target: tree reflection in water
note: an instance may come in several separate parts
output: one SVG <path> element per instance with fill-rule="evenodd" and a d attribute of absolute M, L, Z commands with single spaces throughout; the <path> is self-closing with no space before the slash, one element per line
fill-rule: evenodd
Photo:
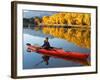
<path fill-rule="evenodd" d="M 90 38 L 91 40 L 90 32 L 91 34 L 90 29 L 86 29 L 82 28 L 84 29 L 80 28 L 65 28 L 59 27 L 61 28 L 55 27 L 43 27 L 42 31 L 43 31 L 44 34 L 49 34 L 55 37 L 59 38 L 64 39 L 75 44 L 80 47 L 85 48 L 90 48 L 91 46 L 90 42 L 91 44 L 91 42 Z"/>

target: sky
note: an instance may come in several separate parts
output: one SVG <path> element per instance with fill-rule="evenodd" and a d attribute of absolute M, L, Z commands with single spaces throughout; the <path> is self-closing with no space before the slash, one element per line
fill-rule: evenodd
<path fill-rule="evenodd" d="M 50 11 L 40 11 L 28 10 L 23 10 L 23 18 L 30 18 L 34 17 L 32 18 L 36 17 L 49 16 L 55 13 L 56 13 L 58 12 Z"/>

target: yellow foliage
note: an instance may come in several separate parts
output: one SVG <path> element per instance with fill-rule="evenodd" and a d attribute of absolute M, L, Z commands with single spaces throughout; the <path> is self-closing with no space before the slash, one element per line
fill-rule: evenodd
<path fill-rule="evenodd" d="M 86 25 L 90 26 L 91 20 L 90 21 L 91 18 L 89 13 L 82 13 L 68 12 L 58 12 L 60 13 L 56 13 L 50 16 L 43 16 L 42 21 L 44 24 L 63 24 L 74 25 L 72 24 L 77 25 Z"/>
<path fill-rule="evenodd" d="M 58 26 L 54 26 L 57 28 L 51 27 L 43 27 L 43 33 L 52 35 L 58 38 L 61 38 L 66 40 L 70 42 L 72 42 L 77 45 L 81 47 L 90 48 L 91 45 L 90 30 L 82 30 L 81 28 L 77 29 L 71 29 L 73 28 L 67 29 L 66 29 L 62 27 L 58 28 Z M 42 21 L 43 24 L 53 24 L 51 25 L 55 24 L 59 24 L 64 25 L 62 24 L 73 25 L 85 25 L 90 27 L 91 23 L 91 14 L 87 13 L 82 13 L 68 12 L 58 12 L 60 13 L 56 13 L 50 16 L 43 16 Z"/>
<path fill-rule="evenodd" d="M 44 27 L 43 29 L 43 33 L 52 35 L 53 36 L 64 39 L 70 42 L 72 42 L 77 45 L 81 47 L 88 48 L 90 48 L 91 44 L 90 46 L 91 41 L 90 36 L 90 30 L 86 30 L 82 31 L 81 29 L 66 29 L 65 31 L 65 28 L 59 28 L 55 27 L 57 28 L 49 27 Z"/>

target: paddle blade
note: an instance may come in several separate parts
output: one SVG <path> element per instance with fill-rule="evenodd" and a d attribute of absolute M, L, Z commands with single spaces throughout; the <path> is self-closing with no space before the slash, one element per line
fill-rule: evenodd
<path fill-rule="evenodd" d="M 27 49 L 27 52 L 31 52 L 31 50 Z"/>
<path fill-rule="evenodd" d="M 32 44 L 28 43 L 26 45 L 28 46 Z"/>

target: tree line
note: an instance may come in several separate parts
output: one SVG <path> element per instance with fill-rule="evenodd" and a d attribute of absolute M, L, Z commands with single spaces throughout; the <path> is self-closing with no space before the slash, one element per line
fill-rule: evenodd
<path fill-rule="evenodd" d="M 31 18 L 23 18 L 23 23 L 25 28 L 26 25 L 27 27 L 29 23 L 30 25 L 34 26 L 38 26 L 39 24 L 43 24 L 47 25 L 52 24 L 52 25 L 57 24 L 59 25 L 60 24 L 75 25 L 87 25 L 85 26 L 90 27 L 91 23 L 91 14 L 89 13 L 79 13 L 65 12 L 61 12 L 53 14 L 50 16 L 43 16 L 42 18 L 35 16 L 37 17 Z"/>

